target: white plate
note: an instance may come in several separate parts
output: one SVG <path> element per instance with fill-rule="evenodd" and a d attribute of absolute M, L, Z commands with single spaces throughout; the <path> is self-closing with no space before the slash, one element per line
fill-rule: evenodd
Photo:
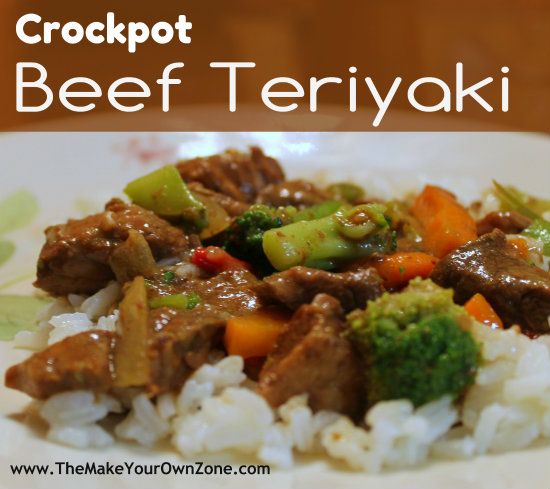
<path fill-rule="evenodd" d="M 542 136 L 505 133 L 266 133 L 168 133 L 158 134 L 88 133 L 8 134 L 0 138 L 0 197 L 20 188 L 31 190 L 38 198 L 41 212 L 32 224 L 8 236 L 18 246 L 15 256 L 0 269 L 0 286 L 13 281 L 11 286 L 0 289 L 0 293 L 30 293 L 34 265 L 46 225 L 80 216 L 97 208 L 111 196 L 119 195 L 126 182 L 156 166 L 179 158 L 216 152 L 230 146 L 241 148 L 257 143 L 282 161 L 289 176 L 310 176 L 330 180 L 350 179 L 363 184 L 373 193 L 381 196 L 418 187 L 427 181 L 445 186 L 467 201 L 473 199 L 495 178 L 541 195 L 547 195 L 550 181 L 550 140 Z M 121 443 L 106 450 L 76 450 L 52 444 L 44 440 L 42 431 L 29 428 L 17 416 L 30 401 L 26 395 L 0 387 L 0 488 L 129 488 L 154 487 L 161 482 L 163 487 L 301 487 L 419 488 L 515 488 L 550 489 L 550 449 L 545 447 L 513 453 L 483 457 L 467 462 L 440 462 L 409 471 L 393 471 L 378 475 L 367 475 L 338 470 L 322 461 L 303 462 L 293 471 L 246 477 L 154 476 L 16 476 L 11 474 L 9 465 L 17 463 L 52 464 L 60 460 L 74 464 L 90 462 L 183 463 L 182 459 L 168 449 L 152 451 Z M 25 352 L 12 350 L 10 343 L 0 343 L 0 375 L 10 365 L 25 357 Z M 216 462 L 228 460 L 227 455 L 203 459 Z"/>

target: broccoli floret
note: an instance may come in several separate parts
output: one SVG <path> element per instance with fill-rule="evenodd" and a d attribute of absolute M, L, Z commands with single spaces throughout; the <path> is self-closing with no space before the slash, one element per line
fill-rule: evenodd
<path fill-rule="evenodd" d="M 258 272 L 263 274 L 268 273 L 273 270 L 262 249 L 262 242 L 264 233 L 268 230 L 283 226 L 290 218 L 289 216 L 296 210 L 292 208 L 275 208 L 263 205 L 253 205 L 245 212 L 237 217 L 224 236 L 223 248 L 233 256 L 251 263 Z"/>
<path fill-rule="evenodd" d="M 446 395 L 457 398 L 473 383 L 480 358 L 480 349 L 471 334 L 460 326 L 469 320 L 463 309 L 452 302 L 452 290 L 442 289 L 429 280 L 414 279 L 403 292 L 392 294 L 387 293 L 375 301 L 370 301 L 365 311 L 355 311 L 348 316 L 352 338 L 362 351 L 367 370 L 367 392 L 369 406 L 383 400 L 408 399 L 418 406 Z"/>

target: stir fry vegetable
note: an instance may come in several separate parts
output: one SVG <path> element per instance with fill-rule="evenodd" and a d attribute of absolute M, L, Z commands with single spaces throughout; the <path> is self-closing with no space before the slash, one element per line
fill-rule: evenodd
<path fill-rule="evenodd" d="M 459 321 L 464 315 L 464 309 L 454 304 L 452 299 L 453 291 L 439 288 L 429 280 L 415 279 L 402 293 L 387 294 L 368 304 L 366 311 L 355 311 L 347 317 L 352 330 L 351 337 L 363 353 L 367 371 L 367 395 L 370 406 L 381 400 L 410 399 L 416 407 L 446 395 L 456 398 L 473 382 L 478 364 L 479 349 L 471 334 L 460 327 Z"/>
<path fill-rule="evenodd" d="M 153 274 L 157 269 L 154 258 L 148 243 L 142 234 L 134 230 L 130 230 L 127 240 L 114 250 L 109 260 L 109 265 L 115 274 L 117 281 L 123 284 L 133 279 L 138 276 L 148 276 Z"/>
<path fill-rule="evenodd" d="M 550 200 L 547 200 L 532 196 L 512 186 L 505 186 L 496 181 L 493 181 L 496 193 L 496 195 L 500 202 L 502 210 L 514 210 L 532 219 L 539 219 L 544 212 L 550 211 Z"/>
<path fill-rule="evenodd" d="M 541 214 L 550 210 L 550 201 L 531 196 L 513 187 L 505 187 L 497 182 L 493 181 L 497 194 L 503 209 L 514 210 L 532 219 L 532 224 L 521 234 L 540 240 L 543 245 L 543 252 L 546 256 L 550 256 L 550 222 L 542 217 Z"/>
<path fill-rule="evenodd" d="M 201 303 L 201 297 L 195 293 L 190 293 L 188 294 L 177 294 L 155 297 L 149 301 L 149 306 L 151 309 L 155 309 L 163 307 L 167 307 L 182 310 L 191 310 Z"/>
<path fill-rule="evenodd" d="M 545 256 L 550 256 L 550 222 L 542 219 L 538 219 L 533 222 L 528 228 L 524 230 L 522 234 L 539 240 L 543 243 L 543 252 Z"/>
<path fill-rule="evenodd" d="M 391 229 L 388 221 L 384 215 L 384 207 L 377 204 L 367 204 L 349 208 L 344 208 L 329 216 L 311 221 L 303 221 L 267 231 L 263 237 L 263 249 L 267 257 L 274 268 L 280 271 L 299 265 L 303 265 L 315 268 L 332 269 L 342 262 L 369 255 L 375 252 L 387 252 L 395 249 L 395 236 Z"/>
<path fill-rule="evenodd" d="M 342 205 L 342 201 L 327 201 L 304 209 L 296 213 L 292 218 L 292 222 L 307 221 L 323 218 L 336 212 Z"/>
<path fill-rule="evenodd" d="M 126 290 L 124 298 L 120 305 L 120 332 L 114 356 L 115 376 L 115 387 L 122 387 L 141 386 L 147 384 L 150 379 L 150 364 L 147 351 L 148 343 L 148 314 L 149 310 L 145 282 L 143 277 L 136 277 Z"/>
<path fill-rule="evenodd" d="M 206 248 L 199 247 L 195 250 L 191 260 L 192 263 L 207 272 L 212 274 L 216 274 L 227 270 L 250 269 L 250 265 L 247 263 L 232 256 L 224 250 L 215 246 L 210 246 Z"/>
<path fill-rule="evenodd" d="M 164 283 L 169 284 L 173 282 L 176 277 L 176 276 L 175 272 L 171 271 L 167 271 L 163 273 L 162 279 Z"/>
<path fill-rule="evenodd" d="M 253 263 L 255 271 L 262 275 L 270 274 L 274 269 L 264 253 L 263 246 L 264 233 L 271 229 L 279 228 L 286 224 L 303 221 L 309 221 L 325 217 L 334 213 L 342 206 L 342 202 L 328 201 L 297 211 L 294 207 L 276 208 L 259 204 L 251 206 L 249 210 L 236 218 L 234 222 L 224 236 L 223 247 L 233 256 Z"/>
<path fill-rule="evenodd" d="M 411 280 L 416 277 L 428 278 L 438 260 L 437 258 L 428 254 L 420 252 L 398 252 L 391 255 L 387 255 L 376 258 L 369 264 L 375 268 L 382 279 L 385 287 L 388 289 L 392 289 L 404 286 Z"/>
<path fill-rule="evenodd" d="M 231 355 L 239 355 L 246 359 L 267 356 L 273 349 L 276 341 L 279 335 L 290 318 L 288 312 L 278 309 L 270 308 L 266 308 L 242 317 L 232 318 L 227 322 L 225 334 L 225 345 L 227 352 Z"/>
<path fill-rule="evenodd" d="M 263 236 L 267 230 L 280 227 L 289 219 L 284 209 L 278 209 L 263 205 L 254 205 L 247 211 L 236 218 L 234 222 L 224 236 L 223 245 L 224 249 L 237 258 L 244 259 L 254 264 L 255 270 L 262 274 L 267 273 L 273 269 L 267 260 L 262 248 Z"/>
<path fill-rule="evenodd" d="M 206 223 L 205 227 L 201 229 L 199 236 L 200 238 L 205 240 L 217 235 L 227 229 L 231 224 L 231 218 L 223 207 L 212 198 L 208 196 L 200 195 L 200 201 L 205 205 L 206 219 Z"/>
<path fill-rule="evenodd" d="M 508 238 L 508 245 L 512 247 L 517 253 L 520 257 L 526 260 L 529 258 L 530 249 L 526 239 L 521 237 L 517 238 Z"/>
<path fill-rule="evenodd" d="M 476 223 L 465 208 L 458 203 L 454 195 L 438 187 L 428 185 L 417 197 L 411 209 L 412 213 L 418 220 L 422 228 L 423 241 L 424 247 L 439 259 L 459 247 L 477 238 Z"/>
<path fill-rule="evenodd" d="M 487 301 L 482 294 L 476 293 L 464 306 L 465 310 L 478 321 L 488 325 L 492 328 L 502 329 L 503 325 L 502 321 L 492 307 Z"/>
<path fill-rule="evenodd" d="M 124 191 L 133 202 L 164 217 L 181 217 L 190 222 L 200 230 L 207 225 L 206 216 L 206 209 L 203 203 L 191 192 L 183 181 L 177 169 L 173 165 L 168 165 L 135 180 L 127 185 Z"/>

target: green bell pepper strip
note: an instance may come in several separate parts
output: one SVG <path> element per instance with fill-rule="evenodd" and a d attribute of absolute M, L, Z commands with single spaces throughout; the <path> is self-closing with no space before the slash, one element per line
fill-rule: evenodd
<path fill-rule="evenodd" d="M 129 183 L 124 190 L 133 203 L 150 210 L 159 216 L 168 217 L 182 217 L 200 229 L 204 228 L 207 223 L 205 206 L 189 189 L 181 177 L 174 165 L 167 165 Z"/>

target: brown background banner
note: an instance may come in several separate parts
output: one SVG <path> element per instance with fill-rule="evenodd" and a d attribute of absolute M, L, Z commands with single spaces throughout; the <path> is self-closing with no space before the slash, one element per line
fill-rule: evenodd
<path fill-rule="evenodd" d="M 458 2 L 431 0 L 313 0 L 265 2 L 254 0 L 213 1 L 115 1 L 3 0 L 0 6 L 0 33 L 2 44 L 0 75 L 0 130 L 212 130 L 362 130 L 521 130 L 550 132 L 550 3 L 545 0 L 466 0 Z M 159 20 L 174 24 L 183 13 L 192 24 L 190 45 L 175 40 L 163 46 L 150 40 L 138 46 L 132 55 L 124 44 L 93 44 L 85 40 L 73 45 L 64 42 L 56 31 L 51 44 L 27 45 L 17 38 L 15 24 L 22 14 L 37 13 L 43 21 L 78 22 L 85 26 L 94 21 L 105 22 L 107 12 L 115 12 L 117 22 L 145 22 L 150 27 Z M 46 83 L 55 95 L 51 107 L 39 113 L 18 113 L 16 109 L 16 65 L 19 61 L 41 63 L 49 74 Z M 407 94 L 408 87 L 421 77 L 439 77 L 449 88 L 450 110 L 426 113 L 412 106 Z M 113 108 L 105 95 L 113 81 L 128 76 L 141 78 L 151 89 L 151 98 L 125 100 L 128 105 L 143 102 L 144 110 L 126 114 Z M 84 113 L 71 112 L 59 102 L 58 90 L 70 77 L 89 77 L 98 83 L 104 93 L 100 99 L 71 100 L 77 105 L 96 104 L 95 110 Z M 304 87 L 304 97 L 270 99 L 282 107 L 296 102 L 297 110 L 281 113 L 270 110 L 262 100 L 262 87 L 274 77 L 291 77 Z M 457 112 L 456 64 L 461 62 L 464 69 L 464 89 L 490 76 L 495 80 L 477 92 L 495 109 L 489 113 L 470 96 L 465 96 L 463 112 Z M 256 68 L 238 70 L 236 112 L 229 112 L 228 70 L 209 67 L 214 61 L 256 62 Z M 161 87 L 156 83 L 168 63 L 185 62 L 185 68 L 173 70 L 171 78 L 181 78 L 182 84 L 170 86 L 170 112 L 162 112 Z M 380 110 L 364 79 L 368 76 L 384 98 L 397 77 L 403 79 L 377 127 L 372 124 Z M 434 83 L 421 85 L 415 92 L 416 101 L 428 107 L 441 101 L 444 88 Z M 310 77 L 341 77 L 342 84 L 328 83 L 317 89 L 317 112 L 310 111 Z M 40 104 L 44 99 L 44 91 L 29 88 L 24 91 L 25 104 Z M 509 111 L 502 111 L 502 77 L 509 78 Z M 357 111 L 350 112 L 350 81 L 356 77 Z M 41 32 L 41 24 L 29 24 L 25 29 L 31 35 Z M 28 69 L 24 80 L 35 80 L 38 72 Z M 273 90 L 290 91 L 290 85 L 277 85 Z M 90 90 L 90 86 L 74 86 L 73 90 Z M 509 67 L 509 73 L 502 73 L 501 67 Z M 357 67 L 356 73 L 350 73 L 349 67 Z"/>

